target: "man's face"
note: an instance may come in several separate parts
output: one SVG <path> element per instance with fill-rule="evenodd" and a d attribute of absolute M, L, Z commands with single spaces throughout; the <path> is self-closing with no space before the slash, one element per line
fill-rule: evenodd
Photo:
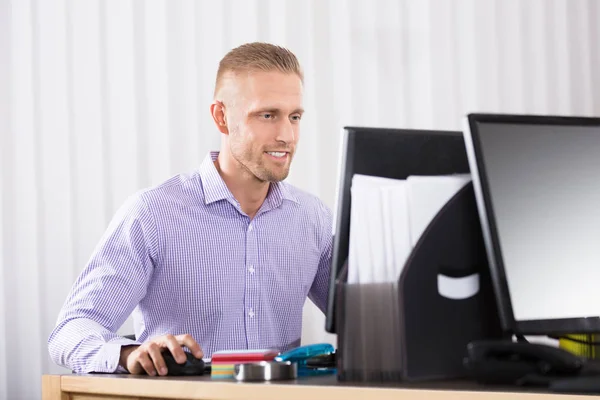
<path fill-rule="evenodd" d="M 278 72 L 250 72 L 252 73 L 232 77 L 228 84 L 235 85 L 231 93 L 234 94 L 233 107 L 226 112 L 229 129 L 228 143 L 232 155 L 241 166 L 261 181 L 275 182 L 284 180 L 288 175 L 299 137 L 300 120 L 303 112 L 302 105 L 303 85 L 298 75 Z"/>

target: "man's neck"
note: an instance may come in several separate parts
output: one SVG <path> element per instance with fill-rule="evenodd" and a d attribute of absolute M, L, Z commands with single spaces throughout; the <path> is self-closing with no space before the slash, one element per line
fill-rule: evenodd
<path fill-rule="evenodd" d="M 228 188 L 239 203 L 243 212 L 253 219 L 265 200 L 269 190 L 270 183 L 257 180 L 254 176 L 244 169 L 239 165 L 234 165 L 219 154 L 218 158 L 214 163 L 217 170 Z"/>

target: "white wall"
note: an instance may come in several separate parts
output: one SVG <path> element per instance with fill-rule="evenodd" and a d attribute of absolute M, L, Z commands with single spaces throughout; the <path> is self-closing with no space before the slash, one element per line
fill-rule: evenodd
<path fill-rule="evenodd" d="M 306 112 L 300 147 L 289 181 L 319 196 L 333 207 L 339 130 L 344 124 L 412 128 L 459 129 L 461 116 L 467 111 L 490 111 L 600 115 L 600 6 L 594 0 L 378 0 L 375 4 L 359 0 L 225 0 L 221 1 L 161 0 L 0 0 L 0 297 L 0 398 L 39 398 L 40 374 L 66 372 L 50 363 L 45 343 L 66 294 L 117 207 L 134 190 L 156 183 L 173 174 L 197 167 L 206 152 L 218 146 L 219 137 L 213 128 L 208 111 L 217 63 L 227 50 L 246 41 L 265 40 L 288 46 L 300 57 L 306 71 Z M 323 334 L 324 319 L 313 307 L 306 308 L 304 341 L 335 340 Z"/>

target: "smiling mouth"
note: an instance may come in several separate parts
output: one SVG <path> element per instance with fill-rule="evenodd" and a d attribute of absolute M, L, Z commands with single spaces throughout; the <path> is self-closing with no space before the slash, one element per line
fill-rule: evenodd
<path fill-rule="evenodd" d="M 272 152 L 264 152 L 267 154 L 275 158 L 280 159 L 285 159 L 288 154 L 288 152 L 278 152 L 274 151 Z"/>

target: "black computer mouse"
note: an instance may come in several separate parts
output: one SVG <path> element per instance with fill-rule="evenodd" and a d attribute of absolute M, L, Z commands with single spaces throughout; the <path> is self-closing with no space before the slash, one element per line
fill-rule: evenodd
<path fill-rule="evenodd" d="M 193 376 L 204 375 L 205 365 L 204 360 L 195 358 L 192 354 L 188 352 L 184 352 L 186 356 L 186 362 L 182 364 L 178 364 L 171 352 L 168 350 L 162 353 L 168 372 L 167 371 L 167 376 Z"/>

